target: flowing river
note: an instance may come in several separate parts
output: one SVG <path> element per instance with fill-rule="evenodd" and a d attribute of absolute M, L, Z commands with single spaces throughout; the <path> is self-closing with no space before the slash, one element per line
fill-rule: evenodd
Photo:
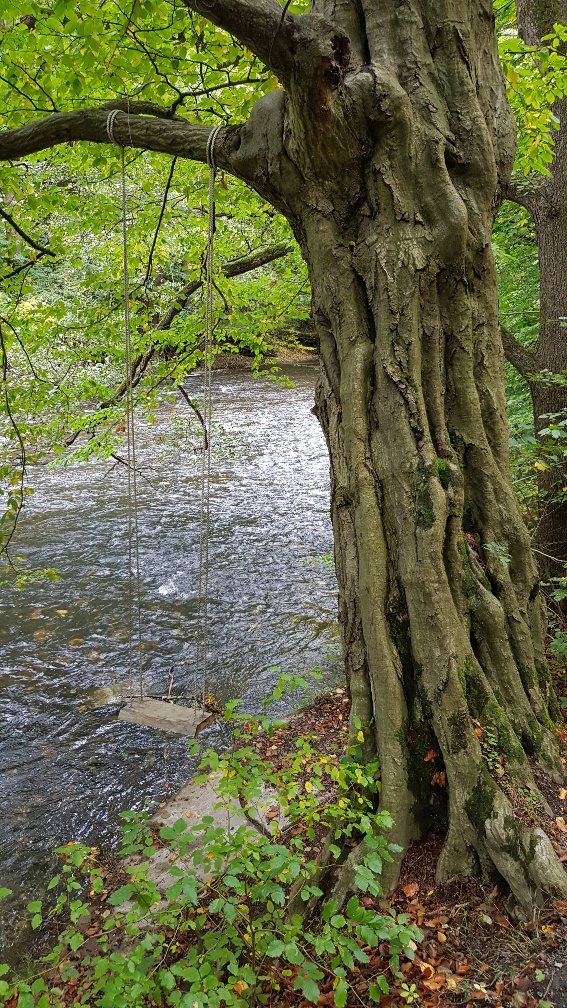
<path fill-rule="evenodd" d="M 23 907 L 31 898 L 40 898 L 56 863 L 52 849 L 73 839 L 100 845 L 117 842 L 120 810 L 150 808 L 165 800 L 195 768 L 182 739 L 117 721 L 121 690 L 129 671 L 131 647 L 126 622 L 128 577 L 125 468 L 99 461 L 62 468 L 43 467 L 34 473 L 36 490 L 19 527 L 13 553 L 25 555 L 27 566 L 57 568 L 60 581 L 39 583 L 5 596 L 0 615 L 0 886 L 12 889 L 15 895 L 0 905 L 0 954 L 8 956 L 19 940 Z M 295 386 L 289 389 L 240 371 L 213 372 L 214 423 L 210 537 L 208 690 L 222 703 L 231 698 L 241 698 L 244 710 L 257 711 L 282 672 L 299 673 L 319 664 L 327 687 L 342 677 L 334 625 L 336 586 L 333 569 L 319 558 L 333 549 L 328 502 L 328 459 L 322 433 L 311 411 L 317 367 L 309 363 L 285 366 Z M 199 531 L 199 471 L 197 421 L 182 398 L 164 401 L 154 424 L 139 423 L 139 518 L 144 673 L 154 692 L 166 689 L 168 668 L 174 664 L 176 692 L 192 694 L 194 666 L 191 642 L 195 627 Z M 223 746 L 227 736 L 218 723 L 199 736 L 205 745 Z M 201 378 L 195 374 L 186 381 L 187 394 L 199 399 Z"/>

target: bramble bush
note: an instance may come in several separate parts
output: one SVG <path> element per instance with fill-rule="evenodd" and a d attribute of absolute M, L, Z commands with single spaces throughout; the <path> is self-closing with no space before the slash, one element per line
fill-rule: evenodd
<path fill-rule="evenodd" d="M 253 741 L 260 731 L 271 735 L 281 723 L 239 714 L 234 702 L 227 707 L 226 716 L 234 729 L 234 745 L 228 753 L 205 752 L 199 782 L 213 773 L 221 807 L 234 817 L 231 830 L 217 825 L 211 815 L 192 825 L 184 817 L 159 831 L 159 843 L 170 863 L 171 884 L 163 894 L 150 877 L 150 860 L 158 848 L 146 813 L 123 813 L 121 856 L 126 859 L 128 882 L 110 893 L 96 851 L 74 842 L 58 850 L 63 860 L 62 871 L 48 885 L 58 892 L 54 915 L 67 922 L 53 950 L 42 961 L 36 975 L 23 981 L 11 978 L 8 966 L 0 967 L 0 1003 L 17 1003 L 18 1008 L 91 1005 L 106 1008 L 144 1008 L 151 1005 L 202 1008 L 267 1004 L 271 993 L 285 985 L 316 1004 L 323 985 L 333 990 L 336 1008 L 346 1005 L 352 971 L 371 961 L 367 950 L 387 942 L 392 975 L 401 978 L 400 957 L 412 958 L 422 934 L 416 926 L 386 906 L 378 911 L 364 895 L 380 896 L 380 871 L 398 847 L 383 835 L 394 825 L 387 811 L 375 811 L 380 786 L 378 763 L 362 764 L 363 726 L 359 725 L 344 756 L 317 754 L 308 736 L 297 739 L 294 751 L 278 771 L 258 753 Z M 356 869 L 354 891 L 344 907 L 320 888 L 323 867 L 311 853 L 325 838 L 324 847 L 332 864 L 339 864 L 349 849 L 364 840 L 368 853 Z M 369 998 L 377 1002 L 389 989 L 387 976 L 378 970 L 369 979 Z M 93 898 L 105 906 L 98 935 L 89 926 Z M 43 921 L 41 901 L 30 902 L 31 928 L 38 929 Z M 291 684 L 281 681 L 275 695 Z"/>

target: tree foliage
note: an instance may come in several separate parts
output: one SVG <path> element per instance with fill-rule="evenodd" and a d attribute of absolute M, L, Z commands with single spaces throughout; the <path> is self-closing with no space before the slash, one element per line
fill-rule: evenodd
<path fill-rule="evenodd" d="M 0 163 L 0 188 L 4 228 L 0 241 L 4 279 L 0 305 L 5 376 L 0 471 L 7 493 L 1 527 L 5 544 L 11 536 L 15 519 L 34 485 L 30 467 L 39 462 L 86 460 L 120 452 L 122 438 L 124 367 L 121 205 L 118 149 L 110 144 L 96 147 L 72 143 L 17 163 Z M 122 100 L 165 103 L 172 115 L 189 109 L 197 121 L 210 122 L 244 119 L 257 95 L 274 87 L 275 80 L 251 53 L 246 53 L 230 37 L 179 4 L 141 4 L 127 17 L 116 3 L 11 4 L 2 27 L 2 126 L 12 128 L 46 112 Z M 126 158 L 128 243 L 134 361 L 142 361 L 134 377 L 136 405 L 150 417 L 160 397 L 181 384 L 185 375 L 202 361 L 204 313 L 203 283 L 207 224 L 207 170 L 195 163 L 158 154 L 131 152 Z M 219 176 L 217 187 L 216 247 L 218 304 L 215 331 L 216 352 L 246 349 L 257 362 L 272 348 L 272 332 L 309 312 L 309 293 L 304 269 L 284 218 L 237 180 Z"/>

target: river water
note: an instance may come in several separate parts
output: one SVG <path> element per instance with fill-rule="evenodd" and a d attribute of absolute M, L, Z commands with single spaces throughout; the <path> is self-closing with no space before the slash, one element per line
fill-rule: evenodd
<path fill-rule="evenodd" d="M 14 551 L 25 556 L 27 566 L 57 568 L 62 579 L 31 586 L 5 598 L 0 614 L 0 885 L 13 889 L 15 895 L 0 905 L 0 952 L 7 956 L 19 939 L 23 904 L 41 894 L 54 866 L 53 848 L 74 839 L 99 845 L 115 843 L 121 810 L 150 808 L 163 801 L 196 769 L 183 740 L 117 721 L 120 690 L 130 666 L 126 610 L 128 576 L 125 509 L 126 482 L 123 467 L 98 462 L 36 471 L 36 492 L 21 522 Z M 317 367 L 310 363 L 285 366 L 295 386 L 289 389 L 239 370 L 213 373 L 214 420 L 209 583 L 209 690 L 220 702 L 239 697 L 246 711 L 257 711 L 282 672 L 298 673 L 319 664 L 324 670 L 324 685 L 336 683 L 342 674 L 333 624 L 336 588 L 333 569 L 319 559 L 333 548 L 328 505 L 328 459 L 320 427 L 311 412 Z M 192 637 L 195 623 L 198 562 L 199 469 L 195 417 L 182 399 L 164 401 L 154 424 L 139 423 L 139 506 L 144 670 L 153 692 L 166 687 L 168 666 L 174 665 L 178 693 L 193 693 Z M 202 742 L 221 747 L 227 739 L 218 723 L 201 734 Z M 187 394 L 198 399 L 201 380 L 197 374 L 186 381 Z"/>

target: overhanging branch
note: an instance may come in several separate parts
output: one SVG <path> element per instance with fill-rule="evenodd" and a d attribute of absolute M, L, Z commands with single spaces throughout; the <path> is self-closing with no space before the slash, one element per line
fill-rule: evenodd
<path fill-rule="evenodd" d="M 166 110 L 154 105 L 151 115 L 147 114 L 151 103 L 130 103 L 130 113 L 118 114 L 113 125 L 113 132 L 117 143 L 124 146 L 163 153 L 206 163 L 206 146 L 212 127 L 194 125 L 178 116 L 170 116 Z M 0 160 L 13 161 L 64 143 L 86 141 L 109 144 L 107 129 L 108 111 L 118 105 L 115 101 L 97 109 L 86 109 L 53 114 L 12 130 L 0 131 Z M 218 137 L 215 146 L 215 160 L 219 167 L 232 171 L 230 153 L 241 127 L 226 127 Z M 143 106 L 143 115 L 136 111 L 137 104 Z"/>

